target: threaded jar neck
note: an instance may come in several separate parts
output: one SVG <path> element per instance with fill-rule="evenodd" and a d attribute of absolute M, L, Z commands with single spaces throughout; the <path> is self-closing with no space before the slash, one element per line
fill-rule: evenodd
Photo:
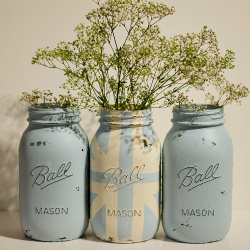
<path fill-rule="evenodd" d="M 113 127 L 117 126 L 128 127 L 140 127 L 150 125 L 153 121 L 151 117 L 151 113 L 152 113 L 151 109 L 146 109 L 148 110 L 128 111 L 114 110 L 108 111 L 110 110 L 104 110 L 100 112 L 100 117 L 99 122 L 103 125 L 107 125 Z"/>
<path fill-rule="evenodd" d="M 47 109 L 30 107 L 28 109 L 29 116 L 27 120 L 30 124 L 45 125 L 67 125 L 77 123 L 81 122 L 81 118 L 79 117 L 80 113 L 80 111 L 76 109 L 61 109 L 63 108 Z"/>
<path fill-rule="evenodd" d="M 207 108 L 203 111 L 201 111 L 193 109 L 187 109 L 185 105 L 180 105 L 182 106 L 175 106 L 173 109 L 173 116 L 172 123 L 178 125 L 182 126 L 201 127 L 206 127 L 223 125 L 225 123 L 224 114 L 224 108 L 222 107 L 217 107 L 214 105 L 201 105 L 203 106 L 207 106 Z"/>

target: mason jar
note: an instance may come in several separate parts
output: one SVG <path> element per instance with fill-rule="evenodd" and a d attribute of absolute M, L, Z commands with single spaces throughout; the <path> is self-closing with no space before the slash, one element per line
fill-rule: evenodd
<path fill-rule="evenodd" d="M 111 111 L 105 110 L 100 112 L 100 126 L 93 138 L 90 151 L 90 216 L 91 224 L 94 234 L 100 239 L 111 242 L 124 243 L 129 243 L 145 241 L 154 237 L 158 229 L 160 217 L 159 207 L 160 201 L 160 143 L 158 138 L 152 127 L 151 110 L 137 111 Z"/>
<path fill-rule="evenodd" d="M 89 215 L 88 201 L 89 147 L 87 136 L 79 124 L 80 120 L 79 111 L 75 109 L 68 110 L 59 108 L 50 109 L 35 108 L 31 107 L 28 109 L 29 115 L 28 120 L 29 124 L 21 139 L 19 149 L 19 156 L 20 216 L 21 227 L 26 236 L 32 239 L 43 241 L 62 241 L 71 240 L 82 236 L 86 230 L 88 225 Z"/>
<path fill-rule="evenodd" d="M 231 221 L 232 188 L 233 154 L 232 142 L 230 137 L 224 126 L 225 121 L 224 116 L 224 111 L 222 107 L 216 107 L 212 105 L 208 105 L 206 110 L 200 111 L 187 109 L 183 106 L 173 108 L 173 117 L 172 121 L 173 125 L 166 137 L 163 146 L 163 221 L 163 228 L 168 237 L 178 241 L 192 243 L 205 243 L 220 240 L 224 238 L 229 230 Z"/>

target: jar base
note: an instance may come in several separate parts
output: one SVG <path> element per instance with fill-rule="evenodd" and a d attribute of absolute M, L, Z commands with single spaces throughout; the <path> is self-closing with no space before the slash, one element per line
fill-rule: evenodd
<path fill-rule="evenodd" d="M 152 238 L 142 241 L 138 241 L 130 239 L 125 240 L 123 241 L 119 241 L 119 242 L 114 240 L 112 237 L 102 237 L 95 235 L 95 237 L 103 241 L 111 243 L 122 244 L 127 244 L 136 243 L 145 242 L 149 240 L 154 238 L 153 236 Z"/>
<path fill-rule="evenodd" d="M 60 238 L 53 240 L 45 240 L 38 238 L 36 238 L 30 235 L 25 234 L 26 237 L 32 240 L 44 242 L 58 242 L 69 241 L 77 239 L 83 236 L 79 236 L 70 238 L 65 238 L 67 237 Z"/>
<path fill-rule="evenodd" d="M 204 244 L 211 243 L 223 240 L 225 237 L 224 237 L 220 239 L 208 241 L 200 242 L 196 242 L 186 241 L 182 241 L 174 238 L 167 235 L 167 237 L 171 240 L 183 243 L 194 244 Z"/>

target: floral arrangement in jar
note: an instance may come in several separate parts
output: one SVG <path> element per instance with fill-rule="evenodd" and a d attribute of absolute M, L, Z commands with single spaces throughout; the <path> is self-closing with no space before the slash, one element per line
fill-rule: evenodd
<path fill-rule="evenodd" d="M 66 82 L 59 87 L 77 93 L 74 97 L 69 93 L 57 99 L 52 99 L 52 93 L 47 91 L 43 94 L 37 90 L 31 94 L 25 93 L 21 99 L 36 105 L 38 98 L 47 102 L 71 102 L 71 105 L 99 112 L 100 109 L 119 110 L 141 110 L 153 107 L 168 107 L 176 103 L 188 102 L 187 96 L 180 92 L 182 90 L 189 91 L 191 87 L 202 91 L 208 85 L 212 85 L 219 94 L 218 100 L 210 93 L 206 93 L 206 98 L 213 104 L 223 106 L 233 101 L 240 102 L 241 97 L 246 97 L 249 93 L 248 89 L 240 84 L 235 85 L 226 80 L 224 76 L 224 70 L 234 68 L 235 53 L 228 49 L 224 56 L 220 55 L 217 38 L 213 31 L 204 26 L 199 34 L 189 33 L 185 35 L 177 35 L 169 39 L 161 35 L 158 23 L 164 18 L 174 14 L 175 9 L 164 4 L 153 1 L 139 0 L 126 0 L 120 1 L 108 0 L 103 3 L 96 1 L 98 8 L 85 15 L 90 24 L 86 26 L 82 23 L 75 28 L 77 39 L 71 42 L 60 42 L 54 50 L 48 47 L 38 50 L 32 60 L 32 64 L 38 64 L 49 68 L 61 70 L 66 75 Z"/>
<path fill-rule="evenodd" d="M 160 217 L 160 142 L 152 127 L 151 108 L 156 107 L 169 107 L 174 104 L 180 107 L 184 104 L 188 108 L 205 110 L 208 106 L 196 104 L 188 98 L 188 92 L 193 89 L 204 91 L 213 86 L 218 93 L 218 98 L 210 92 L 206 92 L 206 99 L 215 106 L 223 106 L 234 101 L 240 103 L 241 98 L 248 96 L 249 91 L 245 86 L 232 84 L 224 77 L 224 70 L 233 68 L 235 56 L 233 51 L 229 50 L 222 56 L 219 51 L 217 37 L 213 31 L 204 26 L 199 33 L 188 33 L 184 35 L 177 35 L 169 39 L 161 35 L 158 23 L 166 17 L 174 14 L 175 8 L 159 2 L 146 0 L 92 0 L 97 4 L 97 8 L 91 11 L 86 15 L 89 25 L 81 23 L 75 28 L 76 38 L 73 42 L 60 42 L 54 50 L 48 47 L 38 50 L 32 60 L 32 64 L 41 65 L 45 67 L 62 71 L 66 77 L 66 81 L 60 87 L 68 92 L 56 99 L 50 91 L 42 92 L 36 89 L 31 94 L 24 92 L 21 99 L 36 107 L 41 100 L 44 107 L 53 108 L 57 105 L 67 108 L 87 109 L 100 115 L 100 126 L 92 141 L 90 151 L 90 217 L 92 228 L 96 236 L 103 240 L 112 242 L 127 243 L 144 241 L 152 238 L 158 229 Z M 121 199 L 126 196 L 126 200 Z"/>

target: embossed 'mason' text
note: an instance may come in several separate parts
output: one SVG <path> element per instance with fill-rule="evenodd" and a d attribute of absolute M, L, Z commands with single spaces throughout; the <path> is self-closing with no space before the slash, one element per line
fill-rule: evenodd
<path fill-rule="evenodd" d="M 68 208 L 55 208 L 53 207 L 49 208 L 45 207 L 41 207 L 39 208 L 35 207 L 35 213 L 38 214 L 51 214 L 49 215 L 56 214 L 54 215 L 63 214 L 68 214 Z"/>
<path fill-rule="evenodd" d="M 141 216 L 141 210 L 125 210 L 127 209 L 121 210 L 112 210 L 108 209 L 107 212 L 107 216 L 117 216 L 126 217 Z"/>
<path fill-rule="evenodd" d="M 187 210 L 182 209 L 182 215 L 187 216 L 214 216 L 214 212 L 215 214 L 214 210 L 206 209 L 185 209 Z"/>

